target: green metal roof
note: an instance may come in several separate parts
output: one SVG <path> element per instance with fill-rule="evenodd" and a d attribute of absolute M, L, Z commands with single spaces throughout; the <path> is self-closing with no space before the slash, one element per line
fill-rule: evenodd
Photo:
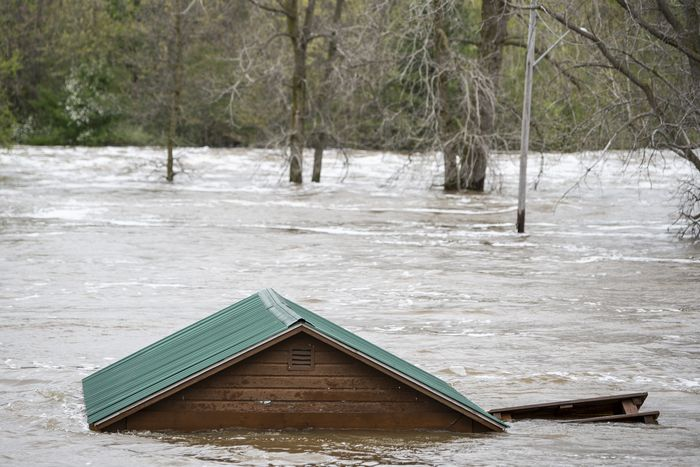
<path fill-rule="evenodd" d="M 361 354 L 418 383 L 449 400 L 462 406 L 501 427 L 507 426 L 461 394 L 445 382 L 293 302 L 284 298 L 271 289 L 265 289 L 230 306 L 96 372 L 82 380 L 88 423 L 96 423 L 132 406 L 157 393 L 280 334 L 299 323 L 303 323 L 325 336 Z"/>

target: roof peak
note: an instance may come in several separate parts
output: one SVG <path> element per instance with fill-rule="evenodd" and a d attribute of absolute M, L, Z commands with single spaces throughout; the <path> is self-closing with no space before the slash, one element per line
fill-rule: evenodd
<path fill-rule="evenodd" d="M 286 326 L 289 327 L 296 323 L 305 320 L 284 303 L 284 298 L 271 288 L 266 288 L 257 292 L 257 294 L 260 298 L 268 311 L 269 311 Z"/>

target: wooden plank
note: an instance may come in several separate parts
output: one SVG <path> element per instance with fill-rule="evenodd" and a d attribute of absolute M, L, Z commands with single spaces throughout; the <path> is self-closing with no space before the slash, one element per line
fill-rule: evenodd
<path fill-rule="evenodd" d="M 506 420 L 504 417 L 514 420 L 537 418 L 552 419 L 572 419 L 588 417 L 619 415 L 624 414 L 634 406 L 639 409 L 649 393 L 639 393 L 625 394 L 573 400 L 551 402 L 493 409 L 488 412 L 494 414 L 498 413 L 502 420 Z M 627 408 L 623 405 L 623 401 L 627 404 Z"/>
<path fill-rule="evenodd" d="M 557 406 L 569 404 L 580 404 L 595 403 L 609 401 L 615 401 L 627 399 L 635 400 L 638 406 L 641 406 L 648 395 L 647 391 L 642 393 L 633 393 L 589 398 L 541 403 L 518 406 L 509 407 L 498 409 L 492 409 L 488 412 L 514 412 L 524 410 L 528 410 L 532 408 L 542 408 L 552 406 Z"/>
<path fill-rule="evenodd" d="M 267 413 L 334 413 L 338 414 L 349 413 L 408 413 L 431 412 L 446 412 L 450 409 L 430 401 L 395 402 L 351 401 L 279 401 L 271 400 L 249 401 L 195 401 L 168 399 L 148 408 L 149 411 L 176 411 L 206 413 L 207 417 L 212 412 Z"/>
<path fill-rule="evenodd" d="M 219 375 L 206 380 L 207 387 L 214 388 L 278 388 L 301 389 L 400 389 L 405 386 L 383 375 L 355 377 L 335 376 L 306 376 L 296 375 L 292 378 L 288 376 L 270 376 L 238 375 L 234 373 Z"/>
<path fill-rule="evenodd" d="M 330 364 L 318 364 L 307 371 L 295 371 L 294 374 L 300 374 L 326 376 L 370 376 L 374 374 L 365 366 L 359 363 L 354 363 Z M 283 364 L 247 364 L 237 368 L 236 375 L 267 376 L 285 375 L 289 374 L 289 369 L 286 362 Z"/>
<path fill-rule="evenodd" d="M 585 418 L 581 419 L 567 420 L 561 423 L 592 423 L 615 422 L 638 423 L 656 424 L 660 413 L 659 411 L 646 411 L 644 412 L 640 412 L 629 414 L 623 414 L 607 416 Z"/>
<path fill-rule="evenodd" d="M 406 391 L 387 390 L 381 389 L 350 390 L 335 389 L 331 390 L 325 389 L 317 389 L 313 390 L 305 389 L 265 388 L 244 389 L 236 388 L 212 388 L 203 387 L 181 392 L 172 398 L 182 400 L 211 401 L 209 400 L 232 401 L 236 400 L 245 401 L 271 400 L 282 401 L 388 401 L 419 401 L 419 394 Z"/>
<path fill-rule="evenodd" d="M 127 430 L 154 430 L 171 429 L 186 431 L 226 428 L 275 429 L 295 428 L 300 429 L 312 428 L 329 429 L 392 430 L 410 430 L 419 429 L 464 432 L 480 432 L 486 430 L 482 426 L 455 412 L 428 413 L 347 413 L 340 417 L 335 413 L 253 413 L 219 412 L 208 413 L 203 417 L 201 413 L 176 411 L 168 412 L 154 412 L 142 411 L 127 418 Z"/>
<path fill-rule="evenodd" d="M 657 421 L 659 414 L 657 410 L 656 413 L 652 413 L 644 414 L 644 423 L 647 424 L 657 424 Z"/>

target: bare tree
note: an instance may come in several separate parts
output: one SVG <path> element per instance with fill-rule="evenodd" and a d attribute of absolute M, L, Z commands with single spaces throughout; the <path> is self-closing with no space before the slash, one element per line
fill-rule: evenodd
<path fill-rule="evenodd" d="M 329 34 L 327 56 L 323 68 L 323 75 L 321 79 L 320 91 L 316 99 L 316 117 L 317 121 L 315 134 L 313 138 L 314 144 L 314 160 L 312 178 L 312 182 L 320 182 L 322 165 L 323 154 L 329 139 L 328 121 L 329 117 L 328 112 L 329 101 L 331 94 L 332 81 L 331 78 L 333 67 L 338 51 L 338 29 L 341 19 L 344 4 L 344 0 L 336 0 L 334 10 L 332 21 L 332 29 Z"/>
<path fill-rule="evenodd" d="M 442 152 L 445 175 L 443 188 L 448 192 L 462 189 L 460 173 L 472 173 L 471 168 L 465 167 L 472 162 L 463 157 L 479 138 L 479 122 L 485 107 L 495 108 L 495 97 L 491 82 L 483 72 L 478 62 L 467 57 L 458 50 L 459 41 L 455 38 L 464 27 L 457 0 L 415 0 L 410 3 L 408 16 L 402 29 L 397 32 L 397 50 L 408 50 L 402 58 L 399 79 L 408 108 L 403 109 L 421 119 L 421 123 L 409 131 L 418 148 Z"/>
<path fill-rule="evenodd" d="M 303 182 L 302 170 L 303 166 L 303 150 L 305 146 L 305 126 L 307 114 L 307 60 L 309 43 L 316 37 L 312 33 L 316 4 L 315 0 L 307 0 L 305 9 L 299 0 L 280 0 L 275 3 L 266 3 L 256 0 L 248 0 L 264 11 L 284 16 L 286 23 L 286 33 L 280 34 L 289 37 L 292 50 L 293 60 L 291 79 L 290 119 L 289 130 L 290 169 L 289 178 L 290 182 L 299 184 Z"/>
<path fill-rule="evenodd" d="M 568 4 L 564 6 L 559 2 L 543 2 L 540 10 L 593 48 L 591 54 L 579 62 L 577 67 L 587 72 L 601 73 L 610 84 L 608 104 L 596 112 L 596 129 L 609 135 L 609 147 L 613 142 L 646 152 L 645 163 L 667 150 L 689 163 L 700 173 L 700 156 L 697 149 L 700 145 L 700 20 L 700 0 L 682 0 L 678 2 L 641 0 L 617 0 L 611 3 L 597 0 L 586 4 Z M 700 220 L 696 195 L 692 195 L 693 191 L 698 189 L 698 184 L 688 180 L 685 191 L 690 190 L 691 195 L 684 197 L 680 216 L 683 221 L 697 226 L 682 230 L 682 234 L 698 235 Z"/>
<path fill-rule="evenodd" d="M 444 171 L 444 191 L 459 191 L 458 167 L 454 143 L 450 136 L 451 118 L 449 104 L 449 79 L 448 72 L 450 46 L 447 32 L 446 17 L 446 8 L 450 6 L 441 0 L 433 0 L 431 16 L 433 21 L 432 28 L 432 42 L 431 57 L 434 63 L 433 74 L 433 85 L 435 112 L 438 139 L 442 144 Z"/>
<path fill-rule="evenodd" d="M 315 0 L 308 0 L 303 17 L 299 0 L 289 0 L 283 5 L 287 18 L 287 30 L 292 46 L 294 57 L 294 62 L 292 80 L 291 116 L 290 127 L 290 173 L 289 180 L 294 183 L 302 183 L 303 151 L 305 145 L 304 128 L 306 113 L 306 97 L 307 85 L 306 81 L 307 67 L 307 51 L 311 36 L 311 28 L 314 16 Z"/>
<path fill-rule="evenodd" d="M 681 208 L 675 223 L 680 227 L 678 233 L 681 238 L 686 237 L 697 239 L 700 238 L 700 177 L 695 177 L 682 180 L 678 192 Z"/>
<path fill-rule="evenodd" d="M 173 167 L 173 152 L 177 130 L 178 123 L 181 111 L 180 104 L 182 89 L 183 49 L 184 45 L 183 38 L 182 24 L 184 12 L 184 5 L 183 0 L 171 0 L 170 5 L 170 12 L 173 18 L 173 32 L 169 39 L 167 51 L 168 61 L 168 69 L 170 73 L 169 108 L 169 118 L 167 134 L 167 149 L 166 178 L 168 182 L 173 182 L 175 174 Z"/>
<path fill-rule="evenodd" d="M 490 147 L 495 139 L 496 106 L 490 104 L 489 96 L 498 95 L 502 63 L 502 50 L 507 38 L 507 28 L 509 16 L 509 8 L 507 0 L 482 0 L 480 38 L 478 45 L 478 54 L 481 71 L 485 74 L 486 79 L 478 97 L 483 104 L 479 106 L 478 133 L 466 148 L 466 153 L 462 155 L 462 160 L 460 173 L 461 185 L 467 189 L 480 192 L 484 191 L 484 187 Z"/>

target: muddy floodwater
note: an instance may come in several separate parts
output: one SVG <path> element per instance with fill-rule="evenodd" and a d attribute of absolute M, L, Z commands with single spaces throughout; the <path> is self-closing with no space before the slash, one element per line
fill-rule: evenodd
<path fill-rule="evenodd" d="M 184 170 L 170 186 L 161 177 L 162 150 L 126 148 L 17 148 L 0 154 L 0 465 L 215 465 L 226 462 L 248 465 L 700 465 L 700 245 L 678 240 L 668 229 L 674 218 L 676 180 L 691 169 L 670 159 L 639 174 L 635 160 L 627 166 L 613 156 L 596 164 L 586 180 L 574 186 L 587 165 L 594 164 L 598 155 L 546 155 L 536 191 L 531 191 L 542 160 L 532 157 L 526 236 L 514 234 L 518 168 L 514 155 L 500 155 L 492 166 L 490 192 L 481 196 L 446 195 L 439 190 L 440 166 L 435 158 L 356 152 L 328 155 L 322 184 L 288 185 L 282 158 L 275 151 L 190 149 L 177 151 Z M 580 425 L 541 421 L 514 422 L 506 434 L 461 436 L 443 433 L 388 433 L 325 431 L 219 431 L 189 434 L 144 432 L 100 435 L 87 429 L 80 380 L 102 367 L 267 286 L 444 379 L 485 408 L 648 390 L 644 409 L 661 411 L 658 425 Z"/>

